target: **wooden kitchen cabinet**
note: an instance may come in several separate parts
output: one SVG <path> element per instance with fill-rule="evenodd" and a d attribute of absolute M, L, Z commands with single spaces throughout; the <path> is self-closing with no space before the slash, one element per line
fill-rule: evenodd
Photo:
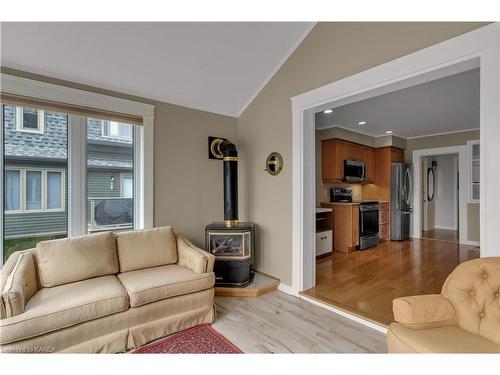
<path fill-rule="evenodd" d="M 364 162 L 366 167 L 366 179 L 370 182 L 374 181 L 376 172 L 375 171 L 375 153 L 373 148 L 361 145 L 351 142 L 338 139 L 329 139 L 321 141 L 322 168 L 322 180 L 325 182 L 339 182 L 343 180 L 343 170 L 344 160 L 352 160 Z"/>
<path fill-rule="evenodd" d="M 366 169 L 366 178 L 369 182 L 373 182 L 375 179 L 375 153 L 373 148 L 365 146 L 361 146 L 363 147 L 362 152 L 362 161 L 364 162 Z"/>
<path fill-rule="evenodd" d="M 389 221 L 390 222 L 389 202 L 379 202 L 379 237 L 380 241 L 385 241 L 390 239 L 389 231 L 390 227 Z"/>
<path fill-rule="evenodd" d="M 398 148 L 392 147 L 391 148 L 391 162 L 396 163 L 404 163 L 405 161 L 404 150 Z"/>
<path fill-rule="evenodd" d="M 333 222 L 333 251 L 348 253 L 354 251 L 359 244 L 359 204 L 349 203 L 326 203 L 321 203 L 321 207 L 328 208 L 332 208 Z"/>

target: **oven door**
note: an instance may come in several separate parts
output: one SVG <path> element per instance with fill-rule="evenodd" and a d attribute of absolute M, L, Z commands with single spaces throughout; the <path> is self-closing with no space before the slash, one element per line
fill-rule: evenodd
<path fill-rule="evenodd" d="M 350 160 L 344 160 L 344 180 L 350 182 L 362 182 L 365 178 L 365 167 L 364 163 L 356 161 Z"/>
<path fill-rule="evenodd" d="M 379 212 L 378 205 L 376 206 L 374 205 L 368 206 L 360 205 L 360 237 L 370 236 L 378 234 L 379 230 Z"/>

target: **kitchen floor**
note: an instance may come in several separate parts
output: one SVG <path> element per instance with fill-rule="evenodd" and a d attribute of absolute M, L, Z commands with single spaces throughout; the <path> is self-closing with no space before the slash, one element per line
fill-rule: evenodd
<path fill-rule="evenodd" d="M 408 241 L 396 242 L 386 241 L 375 247 L 362 251 L 356 251 L 349 254 L 335 252 L 330 256 L 317 261 L 316 270 L 316 286 L 302 293 L 306 296 L 386 326 L 393 321 L 392 304 L 393 299 L 402 296 L 439 293 L 446 278 L 459 263 L 479 257 L 479 248 L 475 246 L 463 245 L 447 241 L 420 239 L 413 239 Z"/>
<path fill-rule="evenodd" d="M 459 241 L 459 234 L 457 230 L 456 230 L 434 229 L 433 230 L 425 231 L 422 232 L 422 238 L 446 241 L 457 242 Z"/>

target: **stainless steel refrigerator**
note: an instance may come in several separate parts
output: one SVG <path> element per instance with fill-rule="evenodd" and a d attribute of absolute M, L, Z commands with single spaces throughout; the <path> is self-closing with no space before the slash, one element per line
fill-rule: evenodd
<path fill-rule="evenodd" d="M 411 168 L 409 164 L 397 163 L 393 163 L 391 167 L 391 240 L 396 241 L 400 241 L 408 239 L 410 234 L 410 219 L 413 211 L 412 206 L 412 188 L 413 181 Z"/>

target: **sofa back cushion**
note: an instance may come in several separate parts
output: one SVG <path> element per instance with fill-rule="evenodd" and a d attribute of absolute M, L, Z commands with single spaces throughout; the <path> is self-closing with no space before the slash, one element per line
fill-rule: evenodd
<path fill-rule="evenodd" d="M 146 229 L 120 233 L 116 235 L 118 258 L 119 260 L 120 272 L 125 272 L 135 270 L 177 263 L 177 254 L 176 235 L 171 227 L 160 227 L 158 228 Z"/>
<path fill-rule="evenodd" d="M 485 338 L 500 345 L 500 257 L 492 257 L 490 258 L 480 258 L 465 262 L 456 267 L 454 271 L 449 275 L 443 286 L 442 293 L 453 305 L 455 312 L 458 326 L 467 331 Z"/>
<path fill-rule="evenodd" d="M 118 273 L 118 263 L 115 240 L 112 232 L 105 232 L 103 233 L 93 234 L 76 237 L 41 242 L 37 244 L 36 253 L 36 257 L 39 273 L 40 283 L 42 287 L 51 287 L 87 279 L 95 277 Z"/>

